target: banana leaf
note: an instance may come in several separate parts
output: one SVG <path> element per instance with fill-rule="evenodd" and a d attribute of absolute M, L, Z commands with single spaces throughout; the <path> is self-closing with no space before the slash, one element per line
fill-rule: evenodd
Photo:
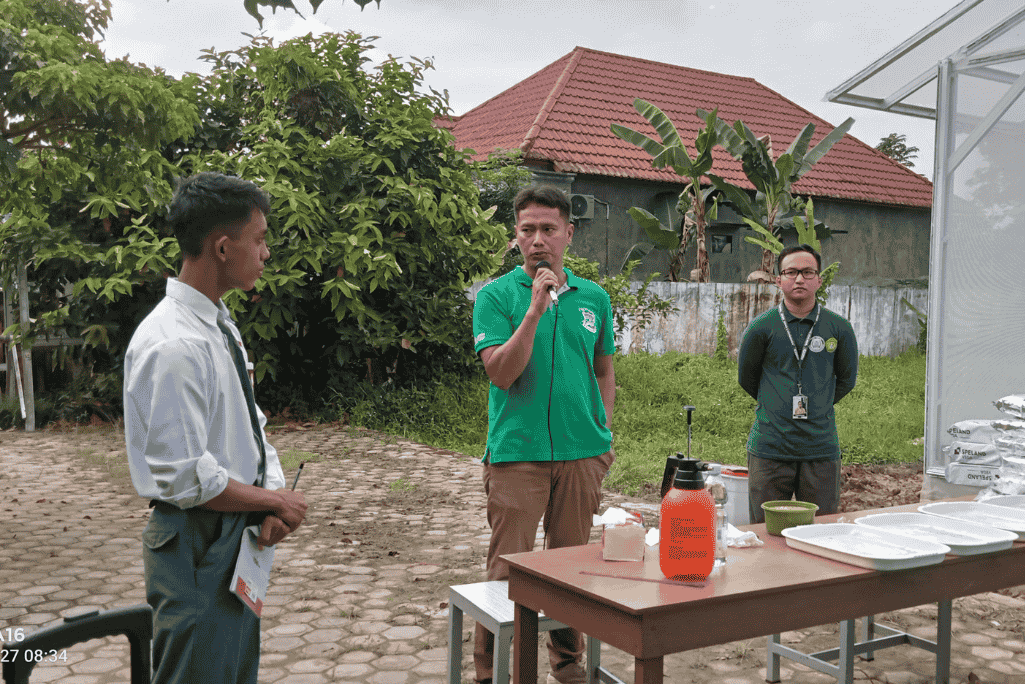
<path fill-rule="evenodd" d="M 645 231 L 651 239 L 654 246 L 660 249 L 675 249 L 679 247 L 680 238 L 676 231 L 668 229 L 662 225 L 658 218 L 646 210 L 636 207 L 632 207 L 627 211 L 630 215 Z"/>
<path fill-rule="evenodd" d="M 640 242 L 633 245 L 630 249 L 626 257 L 620 265 L 617 273 L 622 273 L 626 266 L 631 261 L 638 260 L 638 261 L 642 259 L 656 247 L 649 243 Z"/>
<path fill-rule="evenodd" d="M 720 191 L 725 200 L 734 207 L 740 216 L 753 216 L 758 215 L 759 211 L 752 202 L 748 192 L 716 175 L 708 173 L 707 176 L 712 182 L 716 189 Z"/>
<path fill-rule="evenodd" d="M 634 108 L 651 123 L 661 138 L 664 145 L 670 147 L 683 144 L 673 123 L 658 107 L 640 98 L 636 98 L 634 102 Z"/>
<path fill-rule="evenodd" d="M 840 125 L 835 128 L 804 156 L 802 163 L 797 172 L 796 178 L 800 178 L 812 168 L 832 147 L 837 142 L 850 130 L 854 123 L 854 118 L 849 118 Z"/>
<path fill-rule="evenodd" d="M 791 154 L 795 159 L 803 159 L 807 152 L 816 127 L 814 123 L 808 123 L 790 145 L 786 151 L 787 154 Z"/>
<path fill-rule="evenodd" d="M 622 139 L 643 149 L 655 159 L 666 150 L 665 146 L 649 137 L 630 128 L 619 124 L 612 124 L 611 129 L 613 133 Z"/>

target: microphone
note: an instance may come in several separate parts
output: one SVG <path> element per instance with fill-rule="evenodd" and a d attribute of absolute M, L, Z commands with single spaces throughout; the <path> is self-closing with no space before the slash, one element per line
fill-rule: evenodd
<path fill-rule="evenodd" d="M 558 305 L 558 296 L 555 288 L 549 285 L 548 292 L 554 304 Z M 542 260 L 537 263 L 536 268 L 546 268 L 550 270 L 552 269 L 551 265 L 547 260 Z"/>

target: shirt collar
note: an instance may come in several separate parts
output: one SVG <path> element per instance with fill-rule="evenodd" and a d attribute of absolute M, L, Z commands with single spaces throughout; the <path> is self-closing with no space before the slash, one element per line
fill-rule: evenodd
<path fill-rule="evenodd" d="M 177 301 L 190 310 L 202 321 L 212 328 L 218 328 L 218 319 L 221 318 L 233 324 L 229 311 L 223 301 L 218 301 L 216 305 L 206 296 L 191 286 L 186 284 L 175 278 L 167 278 L 166 295 Z"/>
<path fill-rule="evenodd" d="M 786 306 L 785 302 L 781 300 L 781 302 L 785 316 L 788 322 L 800 320 L 810 319 L 814 320 L 814 318 L 816 311 L 820 305 L 817 302 L 811 311 L 807 315 L 800 317 L 792 313 Z"/>
<path fill-rule="evenodd" d="M 571 290 L 578 288 L 583 279 L 574 275 L 570 269 L 564 266 L 563 269 L 567 276 L 566 287 Z M 526 272 L 521 264 L 515 271 L 517 282 L 528 287 L 532 286 L 533 280 Z"/>

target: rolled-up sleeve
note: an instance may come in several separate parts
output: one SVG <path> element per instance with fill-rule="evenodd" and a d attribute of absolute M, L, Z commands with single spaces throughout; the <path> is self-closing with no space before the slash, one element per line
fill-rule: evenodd
<path fill-rule="evenodd" d="M 139 492 L 183 508 L 198 506 L 217 496 L 227 487 L 229 473 L 207 449 L 209 416 L 215 411 L 209 391 L 202 379 L 212 377 L 213 369 L 209 354 L 191 342 L 178 339 L 155 344 L 126 360 L 125 405 L 126 431 L 129 461 L 133 482 Z"/>

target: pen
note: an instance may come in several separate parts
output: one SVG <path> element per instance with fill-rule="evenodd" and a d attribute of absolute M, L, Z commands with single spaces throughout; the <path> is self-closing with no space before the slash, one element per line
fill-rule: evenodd
<path fill-rule="evenodd" d="M 301 462 L 298 470 L 294 479 L 293 484 L 291 488 L 294 491 L 300 475 L 303 469 L 305 462 Z"/>

